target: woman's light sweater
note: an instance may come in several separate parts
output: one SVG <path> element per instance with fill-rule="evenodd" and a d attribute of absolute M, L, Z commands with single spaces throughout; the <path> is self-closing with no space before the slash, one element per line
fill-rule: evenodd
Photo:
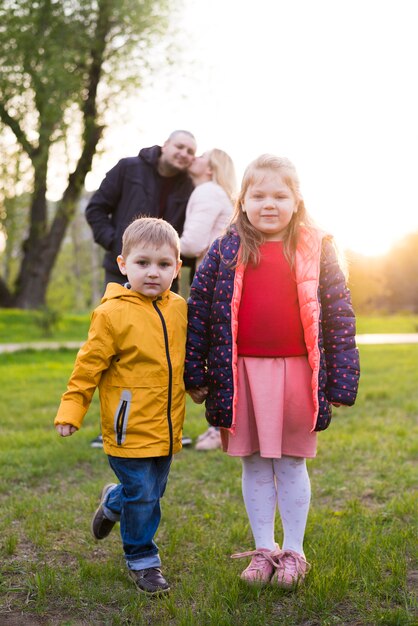
<path fill-rule="evenodd" d="M 201 262 L 214 239 L 220 235 L 229 223 L 233 210 L 233 205 L 227 194 L 221 186 L 211 180 L 197 186 L 192 193 L 187 204 L 186 215 L 183 231 L 180 241 L 182 255 L 189 257 L 196 257 L 196 269 Z"/>

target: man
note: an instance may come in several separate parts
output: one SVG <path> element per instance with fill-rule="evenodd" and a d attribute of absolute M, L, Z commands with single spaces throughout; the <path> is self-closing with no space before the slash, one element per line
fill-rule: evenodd
<path fill-rule="evenodd" d="M 95 242 L 102 246 L 106 251 L 103 264 L 105 271 L 105 285 L 112 281 L 121 284 L 126 283 L 126 276 L 121 274 L 116 260 L 122 249 L 122 235 L 128 225 L 137 217 L 142 216 L 163 218 L 173 226 L 180 236 L 182 232 L 187 202 L 193 190 L 193 183 L 187 171 L 194 159 L 196 148 L 196 140 L 191 132 L 184 130 L 174 130 L 162 146 L 157 145 L 141 149 L 138 156 L 123 158 L 107 173 L 98 190 L 93 194 L 86 208 L 86 218 L 92 230 Z M 93 448 L 101 448 L 104 443 L 100 434 L 90 443 Z M 190 267 L 193 276 L 195 259 L 183 259 L 183 264 Z M 173 281 L 171 289 L 178 292 L 178 278 Z M 183 436 L 183 445 L 190 445 L 191 439 Z"/>
<path fill-rule="evenodd" d="M 86 209 L 86 218 L 93 231 L 94 240 L 106 250 L 104 261 L 105 275 L 105 284 L 112 282 L 123 284 L 127 279 L 120 273 L 116 260 L 121 251 L 122 235 L 127 226 L 138 216 L 161 217 L 170 223 L 181 236 L 183 227 L 187 202 L 193 189 L 193 182 L 186 171 L 193 161 L 196 150 L 196 141 L 191 132 L 183 130 L 177 130 L 172 132 L 162 147 L 157 145 L 142 149 L 136 157 L 123 158 L 107 173 L 99 188 L 93 195 Z M 173 290 L 177 290 L 177 284 L 173 285 Z"/>

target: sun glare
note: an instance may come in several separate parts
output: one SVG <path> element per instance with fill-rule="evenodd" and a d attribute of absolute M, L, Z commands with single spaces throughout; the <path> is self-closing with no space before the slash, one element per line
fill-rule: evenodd
<path fill-rule="evenodd" d="M 354 0 L 349 6 L 330 0 L 280 0 L 260 0 L 254 13 L 253 4 L 238 0 L 205 2 L 201 0 L 185 0 L 182 23 L 184 63 L 170 66 L 170 76 L 155 82 L 127 104 L 123 116 L 115 114 L 102 146 L 102 156 L 97 158 L 87 181 L 88 189 L 96 188 L 106 172 L 120 158 L 137 154 L 140 148 L 163 142 L 174 128 L 188 128 L 196 135 L 199 153 L 215 147 L 226 150 L 235 161 L 239 181 L 245 166 L 262 153 L 267 152 L 289 157 L 296 164 L 308 209 L 320 224 L 336 236 L 341 246 L 366 255 L 385 254 L 408 233 L 418 231 L 417 182 L 418 91 L 416 82 L 409 78 L 414 75 L 418 46 L 411 3 L 401 3 L 394 12 L 392 3 Z M 232 26 L 238 14 L 240 27 Z"/>

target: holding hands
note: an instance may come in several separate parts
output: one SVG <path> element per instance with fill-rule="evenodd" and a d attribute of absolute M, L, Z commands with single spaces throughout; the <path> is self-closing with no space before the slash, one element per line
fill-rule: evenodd
<path fill-rule="evenodd" d="M 206 398 L 208 394 L 208 387 L 201 387 L 199 388 L 189 389 L 188 392 L 192 399 L 195 403 L 199 404 L 203 403 Z"/>

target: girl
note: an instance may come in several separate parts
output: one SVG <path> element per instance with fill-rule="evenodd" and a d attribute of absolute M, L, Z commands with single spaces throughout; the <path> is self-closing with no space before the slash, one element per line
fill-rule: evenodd
<path fill-rule="evenodd" d="M 355 320 L 348 289 L 330 236 L 314 227 L 306 212 L 294 166 L 285 158 L 263 154 L 246 168 L 231 225 L 226 235 L 214 242 L 196 274 L 191 287 L 185 374 L 186 387 L 195 402 L 206 400 L 206 417 L 210 424 L 221 427 L 224 452 L 242 459 L 242 491 L 256 550 L 232 556 L 253 556 L 240 578 L 250 583 L 275 583 L 284 588 L 292 588 L 303 580 L 309 568 L 302 548 L 310 500 L 310 483 L 305 460 L 316 456 L 317 431 L 327 428 L 331 419 L 331 405 L 351 405 L 355 402 L 359 376 L 359 360 L 355 340 Z M 276 501 L 280 512 L 283 529 L 283 545 L 281 550 L 273 537 Z"/>

